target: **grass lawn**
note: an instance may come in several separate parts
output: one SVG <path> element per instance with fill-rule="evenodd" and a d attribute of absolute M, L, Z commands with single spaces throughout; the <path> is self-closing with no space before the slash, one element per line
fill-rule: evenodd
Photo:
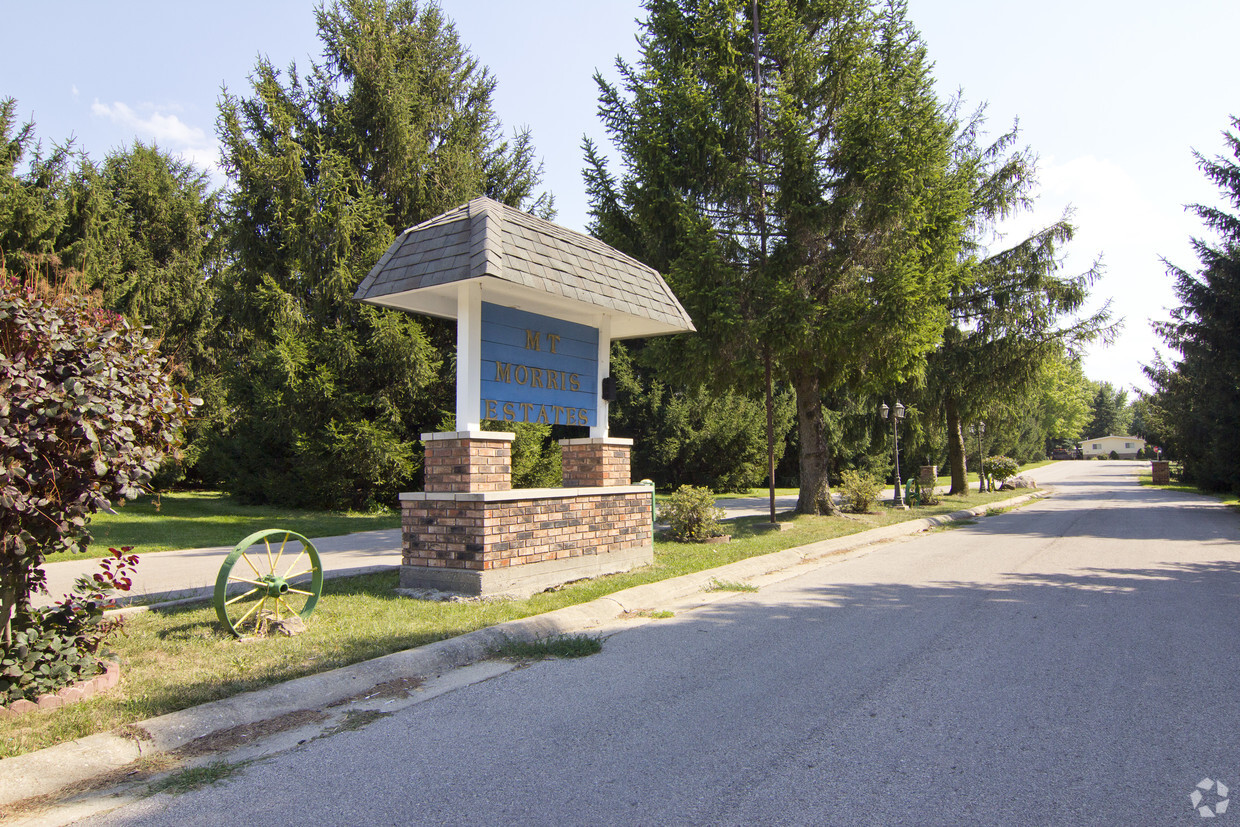
<path fill-rule="evenodd" d="M 1233 493 L 1210 491 L 1204 490 L 1189 484 L 1174 482 L 1167 485 L 1154 485 L 1152 478 L 1152 472 L 1148 471 L 1139 474 L 1139 484 L 1145 486 L 1161 489 L 1212 497 L 1220 501 L 1233 509 L 1240 511 L 1240 495 Z"/>
<path fill-rule="evenodd" d="M 725 499 L 749 497 L 765 497 L 769 495 L 769 488 L 754 488 L 744 492 L 735 492 L 714 494 L 715 499 Z M 1051 464 L 1057 461 L 1046 460 L 1022 465 L 1017 472 L 1023 474 L 1030 470 Z M 776 487 L 776 496 L 799 495 L 799 488 L 784 488 Z M 937 477 L 939 485 L 951 485 L 950 471 Z M 670 492 L 664 493 L 656 493 L 656 503 L 661 504 L 670 498 Z M 975 471 L 967 473 L 967 478 L 976 486 L 978 482 L 978 476 Z M 909 472 L 905 469 L 904 474 L 906 479 Z"/>
<path fill-rule="evenodd" d="M 376 513 L 313 511 L 263 506 L 241 506 L 221 492 L 190 491 L 164 494 L 158 498 L 144 497 L 127 503 L 114 514 L 99 513 L 91 519 L 92 543 L 85 554 L 58 553 L 47 558 L 48 562 L 107 556 L 108 547 L 132 546 L 137 554 L 170 550 L 233 545 L 252 532 L 271 527 L 290 529 L 311 538 L 340 535 L 361 531 L 399 527 L 399 512 L 395 510 Z"/>
<path fill-rule="evenodd" d="M 498 623 L 588 601 L 626 588 L 720 566 L 734 561 L 902 521 L 945 513 L 1013 496 L 1013 491 L 993 494 L 944 497 L 940 506 L 899 511 L 882 505 L 868 515 L 794 518 L 791 530 L 764 533 L 753 526 L 766 518 L 744 518 L 729 523 L 734 541 L 723 544 L 683 544 L 656 540 L 655 563 L 634 571 L 581 582 L 520 600 L 450 603 L 407 599 L 394 595 L 398 575 L 394 572 L 325 581 L 323 598 L 308 623 L 308 631 L 296 637 L 237 642 L 220 627 L 209 603 L 128 617 L 122 633 L 106 644 L 121 658 L 122 674 L 118 688 L 69 707 L 0 721 L 0 758 L 16 755 L 194 705 L 461 634 Z"/>

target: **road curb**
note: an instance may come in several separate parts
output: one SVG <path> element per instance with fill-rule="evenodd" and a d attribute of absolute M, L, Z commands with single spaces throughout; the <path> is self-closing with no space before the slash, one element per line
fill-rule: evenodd
<path fill-rule="evenodd" d="M 636 613 L 701 593 L 715 580 L 740 580 L 769 575 L 986 513 L 991 509 L 1012 507 L 1047 495 L 1040 491 L 940 516 L 909 521 L 730 563 L 722 566 L 624 590 L 580 604 L 470 632 L 466 634 L 141 721 L 123 728 L 131 735 L 100 733 L 0 761 L 0 807 L 56 792 L 119 769 L 143 757 L 172 752 L 224 729 L 266 721 L 295 712 L 324 708 L 360 696 L 382 683 L 400 679 L 427 678 L 487 658 L 493 649 L 508 639 L 527 640 L 594 629 L 626 613 Z"/>

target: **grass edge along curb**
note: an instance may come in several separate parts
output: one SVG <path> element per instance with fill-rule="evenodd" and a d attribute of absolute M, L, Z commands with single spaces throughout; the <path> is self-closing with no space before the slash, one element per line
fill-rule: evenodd
<path fill-rule="evenodd" d="M 257 723 L 307 709 L 318 709 L 357 696 L 382 683 L 403 678 L 432 676 L 487 659 L 510 638 L 530 642 L 594 628 L 625 614 L 635 614 L 671 601 L 720 595 L 703 591 L 711 580 L 740 580 L 770 574 L 955 521 L 983 515 L 992 506 L 1016 506 L 1048 495 L 1042 490 L 944 515 L 911 520 L 745 559 L 718 567 L 632 587 L 582 603 L 506 622 L 436 642 L 169 713 L 129 725 L 125 731 L 137 737 L 102 732 L 0 761 L 0 809 L 46 795 L 121 768 L 143 757 L 175 751 L 216 732 L 242 724 Z"/>

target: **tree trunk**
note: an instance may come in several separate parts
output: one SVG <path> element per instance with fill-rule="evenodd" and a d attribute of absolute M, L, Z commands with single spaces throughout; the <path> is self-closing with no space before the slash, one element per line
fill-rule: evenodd
<path fill-rule="evenodd" d="M 966 451 L 963 438 L 961 418 L 955 400 L 949 397 L 946 404 L 946 416 L 948 439 L 949 461 L 951 468 L 951 487 L 948 495 L 962 495 L 967 493 L 967 466 Z"/>
<path fill-rule="evenodd" d="M 795 385 L 800 446 L 799 465 L 800 485 L 797 512 L 807 514 L 836 514 L 837 510 L 831 496 L 828 473 L 829 465 L 829 455 L 822 412 L 822 404 L 817 377 L 810 374 L 804 374 L 795 378 Z"/>

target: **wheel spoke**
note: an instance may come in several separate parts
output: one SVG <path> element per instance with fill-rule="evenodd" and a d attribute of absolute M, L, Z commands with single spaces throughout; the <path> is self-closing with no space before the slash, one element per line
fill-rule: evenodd
<path fill-rule="evenodd" d="M 260 590 L 259 588 L 255 588 L 238 596 L 228 600 L 223 604 L 226 606 L 230 605 L 252 595 Z"/>
<path fill-rule="evenodd" d="M 283 529 L 271 529 L 256 532 L 234 548 L 221 568 L 215 584 L 214 597 L 216 614 L 220 622 L 239 638 L 259 633 L 270 624 L 287 620 L 293 616 L 306 616 L 312 612 L 321 595 L 323 571 L 318 551 L 308 539 L 294 531 Z M 254 551 L 267 554 L 264 562 L 249 553 Z M 244 559 L 249 572 L 243 576 L 239 559 Z M 299 548 L 295 554 L 288 544 L 295 540 Z M 280 540 L 274 549 L 272 539 L 278 536 Z M 285 554 L 290 557 L 285 565 Z"/>
<path fill-rule="evenodd" d="M 267 598 L 265 595 L 261 600 L 234 623 L 234 627 L 239 628 L 248 618 L 265 605 Z"/>
<path fill-rule="evenodd" d="M 289 533 L 286 532 L 282 541 L 275 559 L 272 565 L 272 571 L 275 571 L 284 552 L 285 547 L 289 538 Z"/>
<path fill-rule="evenodd" d="M 246 553 L 242 552 L 241 558 L 244 559 L 254 573 L 256 577 L 261 579 L 263 575 L 257 568 L 249 558 Z"/>
<path fill-rule="evenodd" d="M 301 552 L 293 561 L 282 577 L 286 580 L 290 579 L 289 573 L 306 553 L 304 546 Z"/>

